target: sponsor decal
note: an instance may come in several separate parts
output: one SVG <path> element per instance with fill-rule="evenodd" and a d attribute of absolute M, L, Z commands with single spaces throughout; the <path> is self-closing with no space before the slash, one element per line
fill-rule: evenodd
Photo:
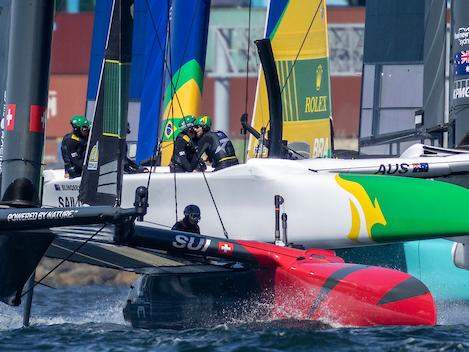
<path fill-rule="evenodd" d="M 230 243 L 224 242 L 219 242 L 218 245 L 218 253 L 226 255 L 232 255 L 234 250 L 234 245 Z"/>
<path fill-rule="evenodd" d="M 454 81 L 453 97 L 453 101 L 454 100 L 465 98 L 469 98 L 469 89 L 468 80 L 466 79 L 467 80 L 462 80 Z"/>
<path fill-rule="evenodd" d="M 3 128 L 7 131 L 13 131 L 14 129 L 15 120 L 16 110 L 16 104 L 6 104 L 6 117 L 5 128 Z"/>
<path fill-rule="evenodd" d="M 76 197 L 70 196 L 60 196 L 59 195 L 58 200 L 59 207 L 78 207 L 82 206 L 82 204 Z"/>
<path fill-rule="evenodd" d="M 199 237 L 180 235 L 175 235 L 175 239 L 172 243 L 172 247 L 179 249 L 187 249 L 191 251 L 196 251 L 205 252 L 208 248 L 212 240 Z"/>
<path fill-rule="evenodd" d="M 386 175 L 403 174 L 407 173 L 409 170 L 409 164 L 405 163 L 397 163 L 395 164 L 380 164 L 380 165 L 377 172 L 375 172 L 375 174 L 382 175 Z"/>
<path fill-rule="evenodd" d="M 79 184 L 61 184 L 61 190 L 66 191 L 79 191 L 80 187 Z"/>
<path fill-rule="evenodd" d="M 461 52 L 455 54 L 454 61 L 454 75 L 456 76 L 461 75 L 465 75 L 469 74 L 469 50 L 465 51 L 459 51 Z"/>
<path fill-rule="evenodd" d="M 314 140 L 313 147 L 313 151 L 312 158 L 326 158 L 330 157 L 329 150 L 329 138 L 315 138 Z"/>
<path fill-rule="evenodd" d="M 412 164 L 413 169 L 412 172 L 415 173 L 421 173 L 428 172 L 429 170 L 429 164 L 427 163 L 416 163 Z"/>
<path fill-rule="evenodd" d="M 30 132 L 43 133 L 45 128 L 46 116 L 46 107 L 38 105 L 31 105 L 30 112 L 30 123 L 29 130 Z"/>
<path fill-rule="evenodd" d="M 54 211 L 40 211 L 30 212 L 14 213 L 8 214 L 7 219 L 8 222 L 26 221 L 49 220 L 72 218 L 79 210 L 56 210 Z"/>
<path fill-rule="evenodd" d="M 90 170 L 98 170 L 99 154 L 99 149 L 98 142 L 96 142 L 96 143 L 92 148 L 90 153 L 90 157 L 89 157 L 87 169 Z"/>
<path fill-rule="evenodd" d="M 322 65 L 318 65 L 317 69 L 316 70 L 316 91 L 319 91 L 321 87 L 322 78 L 323 74 L 323 69 Z"/>
<path fill-rule="evenodd" d="M 306 113 L 310 113 L 323 112 L 327 111 L 327 96 L 309 96 L 311 97 L 306 97 L 305 102 L 305 108 L 304 112 Z"/>
<path fill-rule="evenodd" d="M 455 30 L 454 35 L 454 39 L 458 41 L 460 46 L 463 46 L 469 44 L 469 27 L 461 27 L 457 30 Z"/>

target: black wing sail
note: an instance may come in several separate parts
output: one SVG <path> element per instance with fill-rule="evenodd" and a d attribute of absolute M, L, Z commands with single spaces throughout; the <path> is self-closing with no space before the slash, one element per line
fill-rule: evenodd
<path fill-rule="evenodd" d="M 90 137 L 87 150 L 80 189 L 79 199 L 83 203 L 91 205 L 119 205 L 123 170 L 123 162 L 126 152 L 126 144 L 127 118 L 130 72 L 133 22 L 131 11 L 133 0 L 114 0 L 112 15 L 101 73 L 98 94 Z"/>
<path fill-rule="evenodd" d="M 415 143 L 423 143 L 441 146 L 443 135 L 444 116 L 446 17 L 446 0 L 431 1 L 385 0 L 367 0 L 362 83 L 362 95 L 360 121 L 360 153 L 372 155 L 399 155 L 409 146 Z M 416 120 L 418 116 L 423 117 L 421 121 Z"/>
<path fill-rule="evenodd" d="M 0 117 L 6 117 L 6 81 L 7 69 L 8 49 L 8 45 L 10 22 L 10 9 L 11 7 L 10 0 L 0 0 Z M 3 131 L 0 137 L 0 160 L 2 160 L 3 152 Z M 0 173 L 1 175 L 1 171 L 2 164 L 0 161 Z M 2 131 L 1 125 L 0 127 L 0 131 Z"/>
<path fill-rule="evenodd" d="M 449 145 L 454 146 L 465 145 L 469 144 L 467 138 L 464 138 L 469 129 L 468 106 L 469 108 L 469 9 L 469 1 L 453 0 L 451 7 L 451 54 L 450 61 L 452 64 L 450 67 L 450 82 L 449 97 L 450 110 L 449 114 L 450 118 L 450 131 Z"/>

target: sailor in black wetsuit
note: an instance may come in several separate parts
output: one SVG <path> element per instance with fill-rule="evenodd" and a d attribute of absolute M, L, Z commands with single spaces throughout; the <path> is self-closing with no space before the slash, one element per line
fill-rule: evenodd
<path fill-rule="evenodd" d="M 215 171 L 231 166 L 236 165 L 239 163 L 232 143 L 226 134 L 221 131 L 210 131 L 211 123 L 211 119 L 207 114 L 196 119 L 195 124 L 196 137 L 198 141 L 197 144 L 197 158 L 200 159 L 204 152 L 207 155 L 208 159 Z"/>
<path fill-rule="evenodd" d="M 184 210 L 184 217 L 181 221 L 176 222 L 172 228 L 172 230 L 195 233 L 200 235 L 200 229 L 198 223 L 201 218 L 201 213 L 199 207 L 191 204 L 187 206 Z"/>
<path fill-rule="evenodd" d="M 62 141 L 61 146 L 62 157 L 63 157 L 66 176 L 70 178 L 80 177 L 81 176 L 88 138 L 90 123 L 84 116 L 73 116 L 70 121 L 73 131 L 65 135 Z"/>
<path fill-rule="evenodd" d="M 197 164 L 194 160 L 196 156 L 196 146 L 193 140 L 194 140 L 196 134 L 194 130 L 194 126 L 195 118 L 192 116 L 184 116 L 179 125 L 181 131 L 175 140 L 173 154 L 171 159 L 170 168 L 170 172 L 193 172 Z"/>
<path fill-rule="evenodd" d="M 137 164 L 136 162 L 129 158 L 128 153 L 128 145 L 126 142 L 125 146 L 125 150 L 124 167 L 124 172 L 127 173 L 145 173 L 150 171 L 146 168 Z M 128 136 L 131 132 L 130 127 L 130 125 L 127 121 L 127 130 L 126 132 Z"/>

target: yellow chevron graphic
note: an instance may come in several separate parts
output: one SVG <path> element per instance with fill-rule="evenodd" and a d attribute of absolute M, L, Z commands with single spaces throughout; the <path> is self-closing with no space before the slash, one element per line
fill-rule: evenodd
<path fill-rule="evenodd" d="M 352 198 L 350 199 L 352 224 L 348 236 L 349 239 L 357 241 L 360 233 L 361 225 L 361 220 L 359 212 L 353 201 L 353 198 L 357 201 L 363 212 L 365 219 L 366 232 L 369 238 L 372 239 L 371 232 L 372 227 L 376 224 L 386 225 L 387 222 L 381 210 L 378 200 L 375 198 L 373 203 L 364 188 L 359 183 L 343 179 L 340 175 L 336 175 L 335 179 L 338 185 L 347 192 Z"/>

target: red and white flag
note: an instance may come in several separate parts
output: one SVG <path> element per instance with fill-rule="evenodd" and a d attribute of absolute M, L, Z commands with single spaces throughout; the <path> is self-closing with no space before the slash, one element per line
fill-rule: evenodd
<path fill-rule="evenodd" d="M 4 123 L 4 129 L 7 131 L 13 131 L 14 129 L 15 120 L 16 110 L 16 104 L 6 104 L 6 115 Z"/>
<path fill-rule="evenodd" d="M 46 107 L 37 105 L 31 105 L 30 114 L 30 124 L 29 131 L 32 132 L 37 132 L 39 133 L 44 132 L 45 127 L 46 115 Z"/>
<path fill-rule="evenodd" d="M 224 242 L 219 242 L 218 245 L 218 252 L 221 254 L 230 255 L 233 253 L 234 249 L 234 245 L 230 243 Z"/>

